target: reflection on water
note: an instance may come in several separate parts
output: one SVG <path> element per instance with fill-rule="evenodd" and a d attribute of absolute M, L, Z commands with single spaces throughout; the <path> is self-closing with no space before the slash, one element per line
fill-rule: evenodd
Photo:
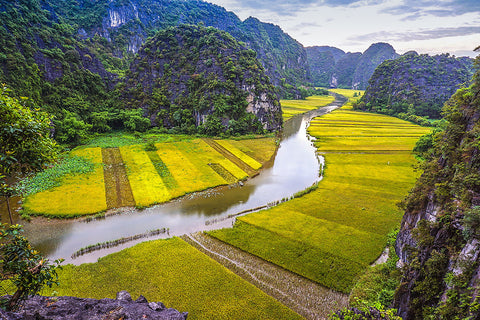
<path fill-rule="evenodd" d="M 192 232 L 231 226 L 233 221 L 221 218 L 246 210 L 256 208 L 292 195 L 310 186 L 319 179 L 319 160 L 316 154 L 316 150 L 305 131 L 311 118 L 328 112 L 339 106 L 340 102 L 336 101 L 329 106 L 293 118 L 285 124 L 282 140 L 274 159 L 267 163 L 258 176 L 249 180 L 243 185 L 221 187 L 187 196 L 175 201 L 142 210 L 126 209 L 121 214 L 90 222 L 42 219 L 33 223 L 24 222 L 26 234 L 34 246 L 51 258 L 63 258 L 72 263 L 94 262 L 98 257 L 134 244 L 134 242 L 110 249 L 103 250 L 71 260 L 70 256 L 76 251 L 89 245 L 117 239 L 147 232 L 154 229 L 169 228 L 169 234 L 157 236 L 160 237 L 174 236 Z M 209 223 L 218 219 L 219 223 Z"/>

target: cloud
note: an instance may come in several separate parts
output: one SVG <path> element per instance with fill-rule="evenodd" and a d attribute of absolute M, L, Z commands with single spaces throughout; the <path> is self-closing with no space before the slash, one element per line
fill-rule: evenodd
<path fill-rule="evenodd" d="M 236 0 L 236 5 L 243 8 L 248 8 L 260 10 L 266 10 L 281 15 L 290 15 L 293 13 L 301 11 L 313 6 L 320 6 L 337 7 L 348 6 L 361 3 L 367 5 L 376 4 L 385 0 L 296 0 L 292 1 L 288 0 Z"/>
<path fill-rule="evenodd" d="M 449 37 L 465 36 L 469 35 L 480 34 L 480 26 L 462 26 L 464 27 L 446 28 L 442 28 L 425 30 L 414 32 L 384 32 L 386 31 L 372 33 L 350 37 L 349 40 L 357 42 L 370 41 L 377 41 L 380 39 L 383 41 L 400 41 L 402 42 L 418 40 L 427 40 L 444 38 Z"/>
<path fill-rule="evenodd" d="M 395 15 L 408 15 L 403 20 L 414 20 L 427 15 L 438 17 L 443 17 L 463 15 L 464 13 L 480 12 L 480 1 L 476 0 L 449 0 L 443 1 L 421 0 L 404 0 L 401 5 L 392 6 L 384 9 L 380 12 Z"/>

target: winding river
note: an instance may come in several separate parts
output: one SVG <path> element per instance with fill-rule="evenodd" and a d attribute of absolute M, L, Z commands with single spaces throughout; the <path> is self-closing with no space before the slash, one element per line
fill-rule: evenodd
<path fill-rule="evenodd" d="M 232 226 L 235 216 L 260 208 L 289 197 L 319 181 L 323 158 L 318 156 L 311 137 L 307 133 L 307 126 L 312 118 L 329 112 L 342 105 L 344 101 L 338 99 L 329 105 L 295 117 L 285 123 L 282 138 L 276 154 L 264 167 L 259 174 L 242 185 L 226 186 L 191 194 L 174 201 L 142 210 L 130 209 L 122 209 L 120 213 L 105 218 L 88 222 L 84 220 L 51 220 L 38 217 L 30 222 L 19 221 L 24 225 L 26 235 L 34 246 L 51 259 L 64 258 L 68 263 L 79 264 L 87 262 L 94 262 L 100 257 L 133 245 L 146 239 L 138 239 L 115 247 L 98 250 L 72 259 L 72 254 L 82 248 L 90 245 L 145 233 L 151 230 L 166 228 L 169 232 L 148 238 L 147 240 L 182 235 L 188 233 Z"/>

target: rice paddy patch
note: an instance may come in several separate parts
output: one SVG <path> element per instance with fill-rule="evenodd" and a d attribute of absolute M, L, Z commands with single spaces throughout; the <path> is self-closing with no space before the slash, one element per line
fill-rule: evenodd
<path fill-rule="evenodd" d="M 333 102 L 335 99 L 334 97 L 329 95 L 330 96 L 314 96 L 308 97 L 303 100 L 280 100 L 281 105 L 283 113 L 283 119 L 286 120 L 298 114 L 317 109 L 321 107 L 325 106 Z"/>
<path fill-rule="evenodd" d="M 171 188 L 170 191 L 174 197 L 178 197 L 187 193 L 202 190 L 220 185 L 228 183 L 219 175 L 206 163 L 199 156 L 197 145 L 199 140 L 191 142 L 168 143 L 157 145 L 158 150 L 158 154 L 178 183 L 178 187 Z"/>
<path fill-rule="evenodd" d="M 146 153 L 150 159 L 160 177 L 161 177 L 164 183 L 168 188 L 172 189 L 178 187 L 178 184 L 175 179 L 170 172 L 165 164 L 161 159 L 156 151 L 146 151 Z"/>
<path fill-rule="evenodd" d="M 52 294 L 54 289 L 56 294 L 100 299 L 107 297 L 114 298 L 117 291 L 128 290 L 134 299 L 140 295 L 144 296 L 150 301 L 162 301 L 167 307 L 189 312 L 188 319 L 303 319 L 300 316 L 202 253 L 179 238 L 171 239 L 145 242 L 102 258 L 96 263 L 77 266 L 68 265 L 59 271 L 60 286 L 46 290 L 41 294 Z"/>
<path fill-rule="evenodd" d="M 262 164 L 257 161 L 241 151 L 230 143 L 229 141 L 225 140 L 215 140 L 215 142 L 222 146 L 224 148 L 246 164 L 250 167 L 255 170 L 259 170 L 261 168 Z"/>
<path fill-rule="evenodd" d="M 170 200 L 172 196 L 167 186 L 158 172 L 142 145 L 135 145 L 131 146 L 119 147 L 127 169 L 127 173 L 129 180 L 136 205 L 140 207 L 144 206 L 148 206 Z"/>
<path fill-rule="evenodd" d="M 270 160 L 274 156 L 277 146 L 276 139 L 270 137 L 268 138 L 247 139 L 239 140 L 228 140 L 230 144 L 237 148 L 244 153 L 261 163 L 264 163 Z"/>
<path fill-rule="evenodd" d="M 44 191 L 33 194 L 25 198 L 23 208 L 25 213 L 35 215 L 43 215 L 63 218 L 72 217 L 104 211 L 107 210 L 101 148 L 87 148 L 89 149 L 76 150 L 72 151 L 71 155 L 82 157 L 86 159 L 93 164 L 93 171 L 83 174 L 67 174 L 61 178 L 61 185 L 55 187 Z"/>
<path fill-rule="evenodd" d="M 232 174 L 221 165 L 217 163 L 209 163 L 208 165 L 218 174 L 226 181 L 229 183 L 233 183 L 236 182 L 236 179 L 234 175 Z"/>
<path fill-rule="evenodd" d="M 310 246 L 304 242 L 295 240 L 256 226 L 241 221 L 237 221 L 233 229 L 224 229 L 208 232 L 208 234 L 218 239 L 259 257 L 323 285 L 341 292 L 348 293 L 353 286 L 357 277 L 368 267 L 356 261 L 340 257 L 321 250 L 316 247 Z"/>

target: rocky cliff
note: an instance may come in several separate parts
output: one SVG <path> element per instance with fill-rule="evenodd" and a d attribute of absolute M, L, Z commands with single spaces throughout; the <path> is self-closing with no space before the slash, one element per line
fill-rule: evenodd
<path fill-rule="evenodd" d="M 0 307 L 0 318 L 4 320 L 68 320 L 91 319 L 119 320 L 124 319 L 143 319 L 166 320 L 186 320 L 188 313 L 167 308 L 160 302 L 148 302 L 145 297 L 140 296 L 137 300 L 133 301 L 129 293 L 125 291 L 117 292 L 116 300 L 107 298 L 99 300 L 94 299 L 70 297 L 51 297 L 35 296 L 22 303 L 20 309 L 14 312 L 5 312 Z"/>
<path fill-rule="evenodd" d="M 121 85 L 124 99 L 130 108 L 142 108 L 154 124 L 170 129 L 174 128 L 187 133 L 201 132 L 208 134 L 217 134 L 224 132 L 245 134 L 265 130 L 271 131 L 280 129 L 282 122 L 281 109 L 274 88 L 258 60 L 254 51 L 243 46 L 227 33 L 214 28 L 188 25 L 182 25 L 160 31 L 141 48 L 126 77 L 125 83 Z"/>
<path fill-rule="evenodd" d="M 448 125 L 444 133 L 438 135 L 430 157 L 423 165 L 424 172 L 405 201 L 404 205 L 406 210 L 396 244 L 396 251 L 404 266 L 403 280 L 395 298 L 395 303 L 399 310 L 399 315 L 406 319 L 479 319 L 480 314 L 480 147 L 480 75 L 477 71 L 472 87 L 459 90 L 446 104 L 444 110 Z"/>
<path fill-rule="evenodd" d="M 396 59 L 398 55 L 390 44 L 384 43 L 374 43 L 364 53 L 347 53 L 335 47 L 310 47 L 306 48 L 312 81 L 314 85 L 334 88 L 338 87 L 364 90 L 367 86 L 368 82 L 376 67 L 386 60 L 391 59 Z"/>
<path fill-rule="evenodd" d="M 91 45 L 102 54 L 106 64 L 110 65 L 112 69 L 116 69 L 115 58 L 126 59 L 131 59 L 148 37 L 153 35 L 158 30 L 182 24 L 201 24 L 214 27 L 227 32 L 234 36 L 237 40 L 245 42 L 246 46 L 256 51 L 259 59 L 265 68 L 267 74 L 277 86 L 283 77 L 290 85 L 299 85 L 307 83 L 309 79 L 309 75 L 305 50 L 302 45 L 285 33 L 277 26 L 268 23 L 264 23 L 254 18 L 249 18 L 242 22 L 234 13 L 230 12 L 219 6 L 204 1 L 158 0 L 100 0 L 93 3 L 88 0 L 69 0 L 60 2 L 51 0 L 43 0 L 45 6 L 56 16 L 64 18 L 76 29 L 80 38 L 86 40 L 92 40 Z"/>
<path fill-rule="evenodd" d="M 431 56 L 424 54 L 420 55 L 415 52 L 409 52 L 394 60 L 387 60 L 378 67 L 370 79 L 368 87 L 362 99 L 364 105 L 360 108 L 390 114 L 407 113 L 434 118 L 439 118 L 441 109 L 446 100 L 462 85 L 467 83 L 472 75 L 472 58 L 458 58 L 446 54 Z"/>

